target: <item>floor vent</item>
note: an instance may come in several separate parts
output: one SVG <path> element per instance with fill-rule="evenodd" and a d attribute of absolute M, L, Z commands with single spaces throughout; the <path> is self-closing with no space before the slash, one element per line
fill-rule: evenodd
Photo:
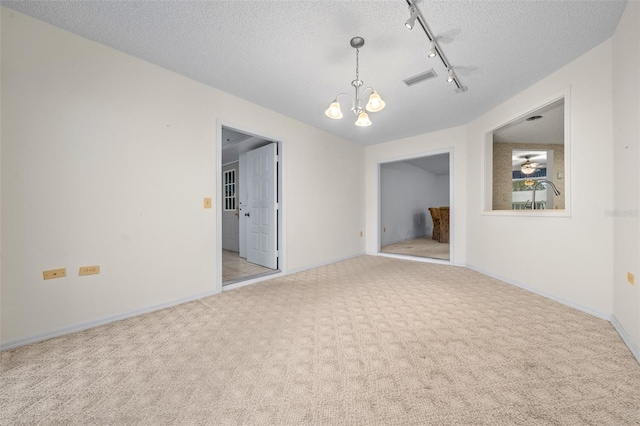
<path fill-rule="evenodd" d="M 433 69 L 431 69 L 426 71 L 405 79 L 403 80 L 404 82 L 407 86 L 411 86 L 429 79 L 437 76 L 437 75 Z"/>

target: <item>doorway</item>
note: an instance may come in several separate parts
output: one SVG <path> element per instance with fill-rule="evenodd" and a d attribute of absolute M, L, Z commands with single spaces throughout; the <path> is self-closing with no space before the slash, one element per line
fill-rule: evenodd
<path fill-rule="evenodd" d="M 282 261 L 279 248 L 282 240 L 282 187 L 281 142 L 225 125 L 219 125 L 219 194 L 218 228 L 219 232 L 217 254 L 220 274 L 218 290 L 233 288 L 281 272 Z"/>
<path fill-rule="evenodd" d="M 452 156 L 449 150 L 426 155 L 387 162 L 379 164 L 379 254 L 415 258 L 423 260 L 451 262 L 451 247 L 452 224 L 451 217 L 451 164 Z"/>

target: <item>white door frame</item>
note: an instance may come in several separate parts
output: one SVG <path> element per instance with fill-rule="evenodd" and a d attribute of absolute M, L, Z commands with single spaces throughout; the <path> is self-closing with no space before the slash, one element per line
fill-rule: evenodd
<path fill-rule="evenodd" d="M 391 257 L 424 262 L 435 263 L 454 264 L 454 258 L 455 234 L 456 230 L 455 221 L 455 213 L 456 209 L 454 203 L 455 198 L 454 193 L 454 149 L 454 147 L 430 151 L 376 161 L 376 187 L 376 210 L 375 214 L 376 220 L 376 229 L 375 236 L 376 254 L 380 256 Z M 381 246 L 381 198 L 380 194 L 381 188 L 381 164 L 403 161 L 442 154 L 449 153 L 449 195 L 450 217 L 450 244 L 449 261 L 439 259 L 425 258 L 385 253 L 380 252 Z"/>
<path fill-rule="evenodd" d="M 239 156 L 238 166 L 239 172 L 238 198 L 239 216 L 239 253 L 240 257 L 246 259 L 247 257 L 246 248 L 247 244 L 246 242 L 248 217 L 246 215 L 248 208 L 247 182 L 246 163 L 246 153 L 244 153 Z"/>
<path fill-rule="evenodd" d="M 272 141 L 278 144 L 278 156 L 279 160 L 278 171 L 278 229 L 277 233 L 279 258 L 278 263 L 278 272 L 267 276 L 253 279 L 248 279 L 231 285 L 225 286 L 224 290 L 230 290 L 234 288 L 277 277 L 286 275 L 286 230 L 284 225 L 286 221 L 285 175 L 285 160 L 286 144 L 282 138 L 271 136 L 261 131 L 250 129 L 240 125 L 217 119 L 216 126 L 215 169 L 214 183 L 215 219 L 215 275 L 214 292 L 219 293 L 223 291 L 222 282 L 222 220 L 220 212 L 223 197 L 220 181 L 222 174 L 222 127 L 230 128 L 239 132 Z"/>

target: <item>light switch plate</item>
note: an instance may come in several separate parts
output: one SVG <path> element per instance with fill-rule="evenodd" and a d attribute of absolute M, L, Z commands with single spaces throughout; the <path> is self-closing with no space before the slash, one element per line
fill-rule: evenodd
<path fill-rule="evenodd" d="M 212 208 L 212 199 L 209 197 L 205 197 L 203 201 L 203 205 L 205 209 L 209 209 Z"/>
<path fill-rule="evenodd" d="M 629 272 L 627 272 L 627 280 L 630 284 L 634 285 L 635 283 L 635 277 L 633 273 Z"/>

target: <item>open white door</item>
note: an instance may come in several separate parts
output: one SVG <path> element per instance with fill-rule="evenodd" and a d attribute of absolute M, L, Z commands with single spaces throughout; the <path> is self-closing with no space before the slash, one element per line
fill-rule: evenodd
<path fill-rule="evenodd" d="M 249 222 L 248 194 L 247 175 L 247 159 L 246 154 L 241 154 L 239 157 L 239 167 L 238 165 L 239 177 L 238 193 L 239 203 L 239 257 L 247 259 L 247 233 Z"/>
<path fill-rule="evenodd" d="M 277 204 L 276 199 L 277 177 L 277 146 L 275 142 L 247 153 L 247 171 L 249 219 L 247 261 L 272 269 L 277 269 Z"/>

